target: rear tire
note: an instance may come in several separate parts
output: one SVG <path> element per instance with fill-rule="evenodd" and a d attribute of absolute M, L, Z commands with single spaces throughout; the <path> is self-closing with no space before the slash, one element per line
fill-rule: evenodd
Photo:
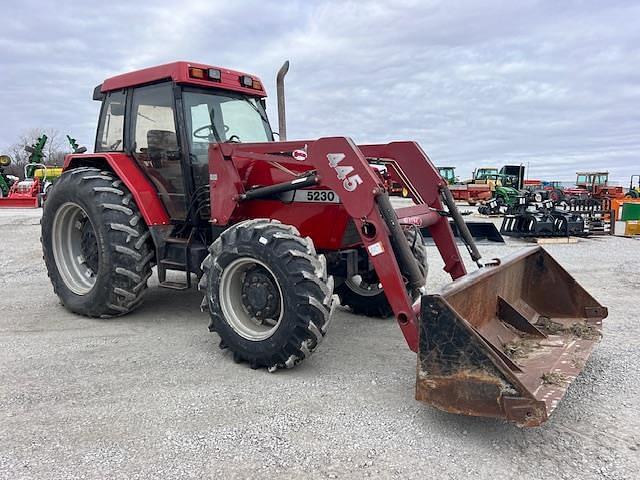
<path fill-rule="evenodd" d="M 247 361 L 252 368 L 267 368 L 270 372 L 282 368 L 292 368 L 314 352 L 326 334 L 335 300 L 333 296 L 333 279 L 327 277 L 325 258 L 317 254 L 310 238 L 302 238 L 294 227 L 266 219 L 255 219 L 239 223 L 226 230 L 209 248 L 210 253 L 202 264 L 203 275 L 198 288 L 207 292 L 202 305 L 208 307 L 211 319 L 209 329 L 218 333 L 221 339 L 221 347 L 231 349 L 235 361 Z"/>
<path fill-rule="evenodd" d="M 550 192 L 549 197 L 550 199 L 557 203 L 565 200 L 565 196 L 563 191 L 559 189 L 554 189 Z"/>
<path fill-rule="evenodd" d="M 353 313 L 374 317 L 386 318 L 392 315 L 393 311 L 376 274 L 373 270 L 368 274 L 369 278 L 361 278 L 362 282 L 358 284 L 354 283 L 354 278 L 345 280 L 335 288 L 340 300 L 341 304 L 349 307 Z M 417 228 L 411 228 L 404 231 L 406 237 L 409 243 L 411 251 L 425 279 L 428 272 L 427 254 L 422 235 Z M 412 301 L 417 300 L 421 293 L 419 289 L 407 291 Z M 376 285 L 375 290 L 368 287 Z"/>
<path fill-rule="evenodd" d="M 122 182 L 110 172 L 88 167 L 82 167 L 63 173 L 49 191 L 42 218 L 42 244 L 45 263 L 54 290 L 64 306 L 72 312 L 92 317 L 111 317 L 123 315 L 138 307 L 142 303 L 155 254 L 148 229 L 129 191 Z"/>

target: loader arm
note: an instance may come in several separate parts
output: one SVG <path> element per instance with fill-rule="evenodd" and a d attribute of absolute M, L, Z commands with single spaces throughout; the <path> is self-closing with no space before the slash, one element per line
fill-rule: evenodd
<path fill-rule="evenodd" d="M 225 226 L 237 219 L 233 214 L 242 202 L 304 187 L 325 187 L 337 192 L 348 215 L 352 218 L 409 348 L 418 353 L 416 398 L 437 408 L 454 413 L 502 418 L 522 426 L 536 426 L 546 421 L 587 359 L 598 340 L 607 310 L 588 294 L 542 248 L 525 250 L 505 260 L 467 275 L 446 216 L 442 215 L 444 199 L 449 214 L 464 231 L 464 223 L 444 182 L 424 152 L 414 142 L 397 142 L 384 145 L 357 146 L 348 138 L 336 137 L 304 142 L 280 142 L 268 144 L 217 144 L 211 145 L 209 158 L 212 223 Z M 399 222 L 412 224 L 415 218 L 429 228 L 453 282 L 439 292 L 424 295 L 412 306 L 404 281 L 415 287 L 421 280 L 414 259 L 408 255 L 408 244 Z M 293 164 L 298 168 L 289 181 L 246 188 L 235 163 L 264 162 Z M 410 191 L 417 204 L 397 211 L 392 208 L 382 179 L 369 164 L 367 159 L 385 163 Z M 467 248 L 476 262 L 480 255 L 470 241 Z"/>
<path fill-rule="evenodd" d="M 408 246 L 406 238 L 398 233 L 400 228 L 396 213 L 391 207 L 387 193 L 381 180 L 367 161 L 367 157 L 385 158 L 392 162 L 415 193 L 415 198 L 421 205 L 414 207 L 423 214 L 443 209 L 439 191 L 447 186 L 421 148 L 415 142 L 397 142 L 386 145 L 371 145 L 359 147 L 350 139 L 342 137 L 328 137 L 314 141 L 282 142 L 267 144 L 212 144 L 210 148 L 210 180 L 212 223 L 223 226 L 229 223 L 238 204 L 251 195 L 247 193 L 234 162 L 242 158 L 254 161 L 276 162 L 285 159 L 290 163 L 293 151 L 304 151 L 308 154 L 300 162 L 309 166 L 308 175 L 302 175 L 291 181 L 328 188 L 338 193 L 345 209 L 354 222 L 408 345 L 412 351 L 417 352 L 419 340 L 419 304 L 414 308 L 408 294 L 400 266 L 406 272 L 416 268 L 414 259 L 407 256 Z M 439 215 L 430 215 L 428 226 L 445 263 L 445 269 L 454 279 L 463 276 L 466 272 L 447 218 Z M 408 281 L 420 282 L 415 277 Z"/>

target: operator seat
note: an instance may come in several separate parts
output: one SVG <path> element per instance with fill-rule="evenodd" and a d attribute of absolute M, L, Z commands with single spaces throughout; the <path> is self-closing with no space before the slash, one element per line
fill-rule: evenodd
<path fill-rule="evenodd" d="M 147 135 L 147 152 L 148 158 L 154 168 L 165 168 L 164 161 L 167 160 L 179 160 L 179 158 L 176 154 L 178 151 L 177 138 L 175 132 L 164 130 L 148 130 Z"/>

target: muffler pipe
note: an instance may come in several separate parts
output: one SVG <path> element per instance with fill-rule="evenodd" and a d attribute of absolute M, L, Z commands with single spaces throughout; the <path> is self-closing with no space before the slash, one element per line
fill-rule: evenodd
<path fill-rule="evenodd" d="M 284 90 L 284 78 L 289 69 L 289 61 L 287 60 L 282 65 L 277 74 L 276 80 L 277 98 L 278 117 L 279 141 L 287 141 L 286 126 L 285 95 Z"/>

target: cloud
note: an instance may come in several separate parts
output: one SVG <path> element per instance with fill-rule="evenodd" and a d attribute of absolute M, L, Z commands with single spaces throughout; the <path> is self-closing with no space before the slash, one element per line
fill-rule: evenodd
<path fill-rule="evenodd" d="M 41 0 L 15 3 L 4 7 L 5 18 L 11 19 L 0 32 L 1 111 L 0 148 L 10 144 L 23 131 L 39 124 L 71 134 L 87 145 L 92 146 L 98 107 L 90 98 L 93 87 L 112 74 L 178 59 L 200 61 L 259 74 L 274 94 L 274 75 L 284 59 L 292 60 L 287 83 L 289 134 L 293 138 L 312 138 L 328 135 L 347 135 L 362 143 L 407 139 L 419 141 L 436 163 L 456 165 L 463 178 L 478 164 L 528 163 L 531 176 L 572 180 L 575 170 L 608 168 L 621 183 L 640 170 L 640 73 L 636 67 L 640 62 L 640 5 L 631 1 L 521 1 L 452 2 L 448 1 L 354 2 L 322 1 L 245 1 L 123 2 L 45 2 Z M 274 100 L 268 111 L 275 125 Z"/>

